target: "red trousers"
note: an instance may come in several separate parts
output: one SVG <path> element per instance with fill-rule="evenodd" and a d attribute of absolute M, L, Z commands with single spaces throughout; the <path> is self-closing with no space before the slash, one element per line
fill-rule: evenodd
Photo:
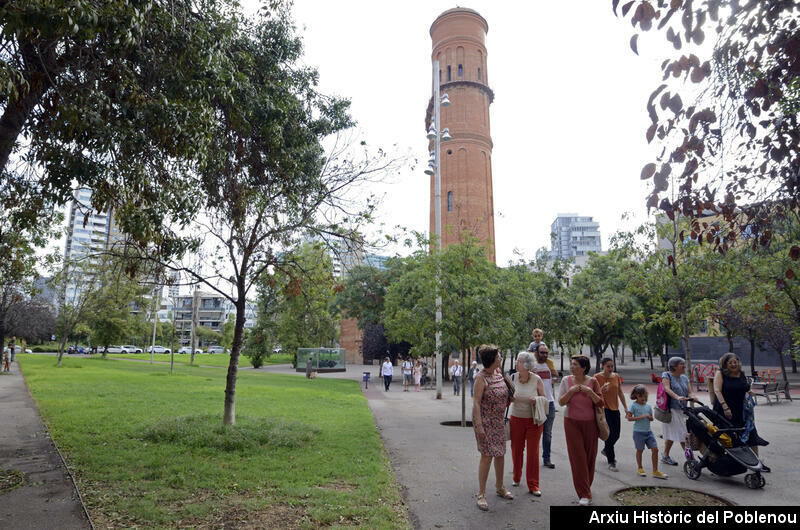
<path fill-rule="evenodd" d="M 531 418 L 519 418 L 512 415 L 510 419 L 511 447 L 513 466 L 513 482 L 520 482 L 522 474 L 523 456 L 527 444 L 526 480 L 529 491 L 539 490 L 539 444 L 543 429 L 543 425 L 536 425 Z"/>
<path fill-rule="evenodd" d="M 598 444 L 598 431 L 595 419 L 582 421 L 564 418 L 564 424 L 567 449 L 572 473 L 574 488 L 579 498 L 592 498 L 591 487 L 593 481 Z"/>

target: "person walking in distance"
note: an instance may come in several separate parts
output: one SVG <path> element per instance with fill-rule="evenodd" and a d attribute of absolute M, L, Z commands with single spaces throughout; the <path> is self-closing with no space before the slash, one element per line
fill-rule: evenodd
<path fill-rule="evenodd" d="M 387 393 L 389 390 L 390 384 L 392 380 L 393 372 L 393 366 L 391 362 L 389 357 L 385 357 L 384 363 L 382 364 L 381 371 L 384 380 L 385 390 Z"/>
<path fill-rule="evenodd" d="M 595 378 L 600 385 L 605 417 L 608 424 L 610 433 L 601 452 L 607 459 L 609 471 L 617 471 L 614 447 L 620 436 L 621 423 L 619 407 L 619 402 L 622 402 L 623 410 L 627 410 L 626 400 L 622 390 L 620 376 L 614 372 L 614 361 L 610 358 L 603 358 L 601 362 L 602 372 L 596 374 Z"/>
<path fill-rule="evenodd" d="M 551 469 L 556 467 L 551 461 L 551 453 L 552 429 L 556 412 L 554 398 L 553 385 L 558 381 L 558 373 L 555 368 L 552 361 L 549 357 L 549 350 L 546 344 L 539 342 L 534 353 L 536 361 L 533 366 L 532 371 L 541 378 L 544 386 L 545 395 L 549 401 L 547 419 L 543 425 L 542 440 L 542 457 L 544 466 Z"/>
<path fill-rule="evenodd" d="M 471 366 L 469 370 L 467 379 L 470 384 L 470 393 L 471 397 L 474 397 L 474 384 L 475 378 L 479 371 L 478 369 L 478 365 L 477 361 L 473 361 Z"/>
<path fill-rule="evenodd" d="M 401 368 L 403 377 L 403 391 L 408 393 L 409 388 L 412 383 L 413 373 L 413 364 L 410 357 L 406 357 L 402 364 Z"/>
<path fill-rule="evenodd" d="M 420 361 L 417 360 L 413 369 L 413 375 L 415 387 L 417 392 L 421 392 L 421 387 L 422 369 Z"/>
<path fill-rule="evenodd" d="M 460 364 L 459 360 L 455 360 L 453 365 L 450 369 L 451 376 L 453 377 L 453 383 L 454 395 L 460 395 L 461 381 L 463 370 Z"/>

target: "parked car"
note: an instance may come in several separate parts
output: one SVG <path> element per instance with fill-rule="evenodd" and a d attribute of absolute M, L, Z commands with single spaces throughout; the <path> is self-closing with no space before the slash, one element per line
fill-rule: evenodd
<path fill-rule="evenodd" d="M 212 346 L 208 348 L 207 352 L 210 354 L 218 354 L 225 353 L 225 349 L 221 346 Z"/>
<path fill-rule="evenodd" d="M 190 354 L 192 350 L 190 346 L 185 346 L 180 348 L 177 352 L 177 353 L 182 354 Z M 195 350 L 195 354 L 198 354 L 203 353 L 202 349 L 196 348 Z"/>
<path fill-rule="evenodd" d="M 123 352 L 125 353 L 129 353 L 138 354 L 143 352 L 144 351 L 140 348 L 139 348 L 134 345 L 122 345 L 121 348 L 126 351 Z"/>
<path fill-rule="evenodd" d="M 276 354 L 282 353 L 282 349 L 279 347 L 277 347 L 273 349 L 273 353 Z"/>
<path fill-rule="evenodd" d="M 31 349 L 30 348 L 26 348 L 25 351 L 26 354 L 30 354 L 33 353 Z"/>
<path fill-rule="evenodd" d="M 147 353 L 156 353 L 160 354 L 165 353 L 171 353 L 171 349 L 165 347 L 160 345 L 154 345 L 156 346 L 152 346 L 148 347 Z"/>
<path fill-rule="evenodd" d="M 68 355 L 69 354 L 82 354 L 86 353 L 86 349 L 82 346 L 76 345 L 70 345 L 67 350 Z"/>
<path fill-rule="evenodd" d="M 106 353 L 118 354 L 127 353 L 123 348 L 122 346 L 116 345 L 111 345 L 106 348 Z"/>

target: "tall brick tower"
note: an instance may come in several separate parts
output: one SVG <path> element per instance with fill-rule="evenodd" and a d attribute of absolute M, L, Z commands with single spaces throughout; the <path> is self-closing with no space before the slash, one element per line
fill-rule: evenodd
<path fill-rule="evenodd" d="M 459 242 L 459 233 L 468 233 L 476 237 L 486 246 L 488 258 L 495 262 L 494 220 L 491 157 L 493 145 L 490 134 L 489 107 L 495 95 L 488 85 L 487 58 L 485 39 L 488 28 L 486 20 L 474 10 L 459 7 L 445 11 L 435 19 L 430 29 L 433 49 L 432 62 L 439 61 L 440 91 L 448 94 L 451 105 L 441 109 L 441 129 L 448 128 L 453 140 L 441 143 L 441 185 L 442 247 Z M 430 234 L 435 234 L 434 199 L 434 176 L 431 180 Z M 430 100 L 426 115 L 426 130 L 430 128 L 433 118 L 433 99 Z"/>

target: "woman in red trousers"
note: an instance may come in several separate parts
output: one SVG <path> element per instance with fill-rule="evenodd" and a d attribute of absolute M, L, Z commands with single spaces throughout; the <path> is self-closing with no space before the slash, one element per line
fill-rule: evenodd
<path fill-rule="evenodd" d="M 559 404 L 564 408 L 564 426 L 567 447 L 574 485 L 581 506 L 587 506 L 592 503 L 591 485 L 593 481 L 598 444 L 598 430 L 595 417 L 595 406 L 602 402 L 599 383 L 588 375 L 590 368 L 590 361 L 587 356 L 577 355 L 571 358 L 570 368 L 572 375 L 564 378 L 559 389 Z"/>
<path fill-rule="evenodd" d="M 543 424 L 535 424 L 533 411 L 536 404 L 536 396 L 545 396 L 543 381 L 537 374 L 531 371 L 535 362 L 533 354 L 526 352 L 520 352 L 517 357 L 516 373 L 514 377 L 515 391 L 510 410 L 511 447 L 513 466 L 513 486 L 519 486 L 522 477 L 523 457 L 527 445 L 527 459 L 525 467 L 526 482 L 529 492 L 535 496 L 542 496 L 539 486 L 539 445 L 543 430 Z"/>

